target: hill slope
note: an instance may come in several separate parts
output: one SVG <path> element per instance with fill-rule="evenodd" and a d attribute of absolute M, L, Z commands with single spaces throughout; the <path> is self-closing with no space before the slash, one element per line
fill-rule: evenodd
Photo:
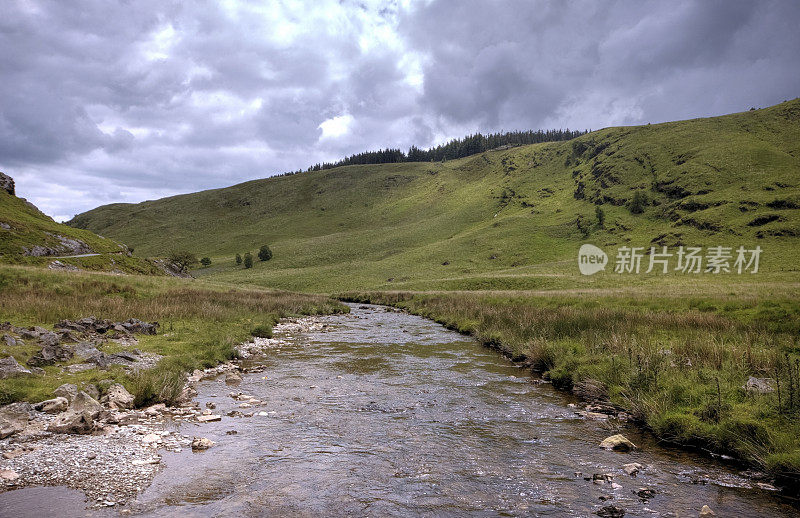
<path fill-rule="evenodd" d="M 10 177 L 3 175 L 5 188 L 0 189 L 0 262 L 10 264 L 48 265 L 64 269 L 117 270 L 122 272 L 151 274 L 163 272 L 141 258 L 130 257 L 126 246 L 111 239 L 101 237 L 87 230 L 79 229 L 58 223 L 25 200 L 14 195 L 13 182 Z"/>
<path fill-rule="evenodd" d="M 800 99 L 760 110 L 711 118 L 634 127 L 604 128 L 570 141 L 539 144 L 489 152 L 455 161 L 352 166 L 253 181 L 226 188 L 141 203 L 103 206 L 75 217 L 69 224 L 124 241 L 143 254 L 162 254 L 178 247 L 213 257 L 217 265 L 204 272 L 226 280 L 305 290 L 337 290 L 361 288 L 448 289 L 567 287 L 583 281 L 575 277 L 575 257 L 581 242 L 592 242 L 602 247 L 668 245 L 761 246 L 764 250 L 763 271 L 796 271 L 794 253 L 800 238 Z M 248 271 L 233 266 L 233 254 L 255 249 L 269 242 L 276 256 Z M 613 276 L 600 273 L 592 282 L 614 284 Z M 596 206 L 606 213 L 603 227 L 597 222 Z M 630 205 L 635 196 L 641 201 L 641 213 Z"/>

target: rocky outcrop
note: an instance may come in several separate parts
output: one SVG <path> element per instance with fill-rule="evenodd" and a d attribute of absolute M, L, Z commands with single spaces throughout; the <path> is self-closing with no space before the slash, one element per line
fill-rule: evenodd
<path fill-rule="evenodd" d="M 13 179 L 9 176 L 1 172 L 0 173 L 0 190 L 4 191 L 13 196 L 15 196 L 15 184 Z"/>
<path fill-rule="evenodd" d="M 23 255 L 35 257 L 41 257 L 65 255 L 73 255 L 92 254 L 95 252 L 86 243 L 80 240 L 67 237 L 59 234 L 44 233 L 58 243 L 51 246 L 41 245 L 35 245 L 29 248 L 23 247 Z"/>
<path fill-rule="evenodd" d="M 57 343 L 53 345 L 50 344 L 43 346 L 41 350 L 28 360 L 27 363 L 30 366 L 41 367 L 47 365 L 51 365 L 57 362 L 66 361 L 70 360 L 73 356 L 72 350 Z"/>
<path fill-rule="evenodd" d="M 71 403 L 73 399 L 74 399 L 78 392 L 77 386 L 73 384 L 63 384 L 55 389 L 53 393 L 56 397 L 63 397 L 67 399 Z"/>
<path fill-rule="evenodd" d="M 19 402 L 0 407 L 0 439 L 5 438 L 15 433 L 21 432 L 27 426 L 32 408 L 30 404 L 25 402 Z"/>
<path fill-rule="evenodd" d="M 105 319 L 99 319 L 93 316 L 90 316 L 76 321 L 64 320 L 57 322 L 54 327 L 59 332 L 74 332 L 82 334 L 105 334 L 111 331 L 115 331 L 124 334 L 140 334 L 155 335 L 159 326 L 157 322 L 149 323 L 133 318 L 120 322 L 115 322 Z"/>
<path fill-rule="evenodd" d="M 21 376 L 31 376 L 32 372 L 18 363 L 14 357 L 9 356 L 5 358 L 0 358 L 0 379 L 4 379 Z"/>

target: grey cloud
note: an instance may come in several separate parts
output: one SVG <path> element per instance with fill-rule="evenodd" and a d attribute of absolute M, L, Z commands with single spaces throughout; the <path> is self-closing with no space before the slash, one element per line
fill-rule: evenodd
<path fill-rule="evenodd" d="M 427 146 L 468 132 L 551 127 L 595 128 L 718 114 L 771 104 L 797 96 L 800 83 L 800 4 L 795 2 L 686 0 L 667 3 L 654 1 L 486 2 L 475 0 L 380 2 L 235 3 L 238 13 L 212 0 L 199 3 L 153 0 L 135 2 L 22 0 L 5 5 L 0 27 L 0 169 L 19 177 L 18 190 L 55 215 L 70 215 L 110 201 L 132 201 L 236 183 L 379 147 Z M 319 124 L 343 115 L 353 118 L 343 134 L 324 139 Z"/>

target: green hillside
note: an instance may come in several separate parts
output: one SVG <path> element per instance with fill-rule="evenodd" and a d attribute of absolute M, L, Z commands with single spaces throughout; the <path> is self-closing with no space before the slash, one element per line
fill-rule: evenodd
<path fill-rule="evenodd" d="M 90 270 L 114 270 L 125 273 L 164 274 L 160 270 L 145 260 L 135 257 L 129 257 L 127 246 L 110 239 L 101 237 L 87 230 L 78 229 L 56 222 L 25 200 L 0 189 L 0 263 L 37 265 L 42 266 L 51 265 L 53 261 L 58 260 L 61 268 L 74 268 Z"/>
<path fill-rule="evenodd" d="M 615 286 L 620 277 L 606 271 L 587 279 L 578 275 L 575 260 L 580 243 L 594 243 L 612 254 L 619 245 L 760 246 L 764 251 L 760 270 L 766 274 L 797 272 L 795 253 L 800 242 L 800 99 L 772 107 L 719 117 L 633 127 L 606 128 L 569 141 L 538 144 L 488 152 L 448 162 L 351 166 L 247 182 L 236 186 L 141 203 L 106 205 L 75 217 L 69 224 L 117 239 L 135 247 L 137 254 L 157 255 L 181 248 L 212 257 L 215 265 L 201 272 L 228 281 L 299 290 L 334 291 L 356 289 L 517 289 L 570 288 L 591 282 L 593 286 Z M 234 265 L 234 254 L 254 251 L 265 242 L 271 246 L 275 258 L 248 271 Z M 606 214 L 603 228 L 597 223 L 596 206 Z M 635 196 L 641 201 L 641 213 L 631 203 Z M 649 282 L 645 275 L 630 282 Z"/>

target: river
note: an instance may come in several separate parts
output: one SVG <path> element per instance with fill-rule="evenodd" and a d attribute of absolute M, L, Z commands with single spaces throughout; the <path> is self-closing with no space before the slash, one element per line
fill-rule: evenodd
<path fill-rule="evenodd" d="M 326 328 L 289 337 L 263 361 L 263 372 L 246 374 L 237 390 L 267 402 L 250 418 L 225 417 L 221 422 L 199 425 L 181 424 L 181 433 L 210 437 L 217 445 L 204 452 L 164 453 L 165 468 L 130 508 L 133 515 L 154 516 L 590 516 L 610 503 L 626 510 L 625 516 L 696 516 L 705 503 L 720 516 L 797 516 L 797 510 L 771 492 L 756 489 L 734 469 L 700 456 L 660 447 L 650 438 L 623 424 L 583 418 L 567 405 L 574 401 L 476 342 L 425 319 L 381 307 L 353 305 L 351 314 L 323 317 Z M 220 414 L 239 409 L 223 379 L 198 384 L 200 405 L 212 402 Z M 597 447 L 603 438 L 620 431 L 640 447 L 632 453 L 608 452 Z M 636 462 L 644 466 L 636 478 L 623 473 L 621 465 Z M 614 478 L 600 485 L 587 479 L 596 474 L 611 474 Z M 648 499 L 637 495 L 640 487 L 654 490 Z"/>

